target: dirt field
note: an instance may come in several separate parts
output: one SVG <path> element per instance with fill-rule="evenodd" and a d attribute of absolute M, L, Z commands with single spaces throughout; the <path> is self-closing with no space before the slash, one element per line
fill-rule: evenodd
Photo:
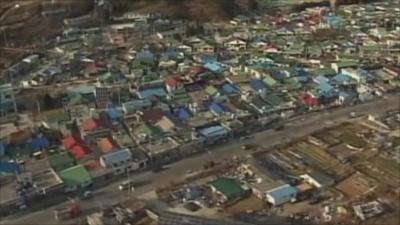
<path fill-rule="evenodd" d="M 377 183 L 373 180 L 365 176 L 364 174 L 360 173 L 354 173 L 354 174 L 337 185 L 336 188 L 344 193 L 347 197 L 352 198 L 357 198 L 357 196 L 367 193 L 368 191 L 373 189 L 376 187 Z"/>
<path fill-rule="evenodd" d="M 241 200 L 235 204 L 225 208 L 225 212 L 228 214 L 233 215 L 240 213 L 243 213 L 247 211 L 258 211 L 264 209 L 265 204 L 262 200 L 258 198 L 254 195 L 251 195 L 251 196 L 242 200 Z"/>

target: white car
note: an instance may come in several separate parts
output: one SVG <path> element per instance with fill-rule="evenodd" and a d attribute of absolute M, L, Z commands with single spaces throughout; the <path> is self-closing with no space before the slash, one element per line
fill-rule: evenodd
<path fill-rule="evenodd" d="M 133 187 L 134 181 L 132 180 L 126 180 L 122 182 L 118 187 L 119 190 L 121 191 L 126 190 L 130 188 L 131 191 L 135 190 L 134 189 L 134 185 Z"/>

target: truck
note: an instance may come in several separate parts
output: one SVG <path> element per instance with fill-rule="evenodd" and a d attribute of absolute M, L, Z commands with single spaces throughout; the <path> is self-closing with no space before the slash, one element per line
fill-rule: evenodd
<path fill-rule="evenodd" d="M 73 202 L 68 205 L 68 206 L 57 208 L 54 211 L 55 218 L 57 221 L 61 221 L 70 219 L 78 217 L 80 213 L 80 207 L 77 203 Z"/>

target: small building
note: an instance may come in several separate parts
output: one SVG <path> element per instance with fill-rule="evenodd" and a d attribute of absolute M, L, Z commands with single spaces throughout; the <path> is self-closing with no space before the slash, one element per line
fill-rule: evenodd
<path fill-rule="evenodd" d="M 84 188 L 90 186 L 92 183 L 92 179 L 90 175 L 83 165 L 77 165 L 63 170 L 59 172 L 59 177 L 63 180 L 64 184 L 64 188 L 65 192 L 69 192 L 74 191 L 80 188 Z"/>
<path fill-rule="evenodd" d="M 17 174 L 21 172 L 21 169 L 19 164 L 15 162 L 0 161 L 0 175 L 7 174 Z"/>
<path fill-rule="evenodd" d="M 181 80 L 178 76 L 170 76 L 165 79 L 165 85 L 168 92 L 171 92 L 178 89 L 183 88 L 183 84 Z"/>
<path fill-rule="evenodd" d="M 266 193 L 266 200 L 273 205 L 280 205 L 289 202 L 294 202 L 296 199 L 297 195 L 299 191 L 296 187 L 293 187 L 288 184 L 286 184 L 281 186 L 280 186 L 271 190 Z"/>
<path fill-rule="evenodd" d="M 124 172 L 128 170 L 136 170 L 145 167 L 147 163 L 147 159 L 143 157 L 144 158 L 135 158 L 132 153 L 129 149 L 122 149 L 124 150 L 120 150 L 106 154 L 100 157 L 100 165 L 105 168 L 113 169 L 115 173 L 119 174 Z"/>
<path fill-rule="evenodd" d="M 60 171 L 71 167 L 76 165 L 76 162 L 74 158 L 67 152 L 63 152 L 55 154 L 49 156 L 48 159 L 50 166 L 56 171 Z"/>
<path fill-rule="evenodd" d="M 250 183 L 249 185 L 251 188 L 254 195 L 263 200 L 267 200 L 266 199 L 267 192 L 277 187 L 279 187 L 285 184 L 287 184 L 282 180 L 278 179 L 274 179 L 274 177 L 269 174 L 269 171 L 263 169 L 254 161 L 256 160 L 251 160 L 250 163 L 240 164 L 242 165 L 238 168 L 243 174 L 246 177 L 251 177 L 255 179 L 255 182 Z"/>
<path fill-rule="evenodd" d="M 123 103 L 122 105 L 122 109 L 125 115 L 126 114 L 130 114 L 134 113 L 138 111 L 149 109 L 152 105 L 151 101 L 147 99 L 137 99 L 139 100 L 135 100 Z"/>
<path fill-rule="evenodd" d="M 317 171 L 315 170 L 310 173 L 299 176 L 302 178 L 308 183 L 318 188 L 323 188 L 331 186 L 335 183 L 335 180 L 327 175 L 319 171 Z"/>
<path fill-rule="evenodd" d="M 14 115 L 18 113 L 17 109 L 17 105 L 12 84 L 5 84 L 0 86 L 0 117 L 2 117 L 10 115 Z"/>
<path fill-rule="evenodd" d="M 256 79 L 252 79 L 250 82 L 250 85 L 253 90 L 257 92 L 264 92 L 267 88 L 266 84 L 261 80 Z"/>
<path fill-rule="evenodd" d="M 98 147 L 101 152 L 106 154 L 107 153 L 111 152 L 117 149 L 118 147 L 115 142 L 111 138 L 107 137 L 103 138 L 100 138 L 97 143 Z"/>
<path fill-rule="evenodd" d="M 223 139 L 229 137 L 230 131 L 226 128 L 220 125 L 215 125 L 217 126 L 213 126 L 202 128 L 199 132 L 206 140 L 207 143 L 211 144 Z"/>
<path fill-rule="evenodd" d="M 217 194 L 220 200 L 220 203 L 226 203 L 234 201 L 240 199 L 244 197 L 246 193 L 246 191 L 239 182 L 232 178 L 222 177 L 220 177 L 210 183 L 211 188 L 213 192 Z"/>
<path fill-rule="evenodd" d="M 228 50 L 233 51 L 241 51 L 246 50 L 246 42 L 243 41 L 239 39 L 235 39 L 225 43 L 224 46 L 227 47 Z"/>

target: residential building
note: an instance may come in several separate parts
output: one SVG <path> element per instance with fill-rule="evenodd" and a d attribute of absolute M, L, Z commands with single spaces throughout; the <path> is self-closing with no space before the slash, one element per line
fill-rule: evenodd
<path fill-rule="evenodd" d="M 74 158 L 67 152 L 62 152 L 58 153 L 48 156 L 48 160 L 50 165 L 55 171 L 59 171 L 72 167 L 76 165 L 76 162 Z"/>
<path fill-rule="evenodd" d="M 85 188 L 89 186 L 93 183 L 92 179 L 90 175 L 83 165 L 77 165 L 60 171 L 58 174 L 63 181 L 64 183 L 64 191 L 69 192 L 77 190 L 81 188 Z"/>
<path fill-rule="evenodd" d="M 0 86 L 0 117 L 10 116 L 15 115 L 18 113 L 16 100 L 15 97 L 15 93 L 14 88 L 12 84 L 5 84 Z"/>
<path fill-rule="evenodd" d="M 242 186 L 239 182 L 232 178 L 222 177 L 220 177 L 210 183 L 210 186 L 214 193 L 216 193 L 219 198 L 219 203 L 223 204 L 243 198 L 246 194 L 246 189 L 242 187 Z"/>
<path fill-rule="evenodd" d="M 134 158 L 133 154 L 132 153 L 129 149 L 121 149 L 123 150 L 118 150 L 101 156 L 100 159 L 100 165 L 105 168 L 111 169 L 117 174 L 123 173 L 127 171 L 130 171 L 139 169 L 144 168 L 147 164 L 147 159 L 145 158 Z"/>

